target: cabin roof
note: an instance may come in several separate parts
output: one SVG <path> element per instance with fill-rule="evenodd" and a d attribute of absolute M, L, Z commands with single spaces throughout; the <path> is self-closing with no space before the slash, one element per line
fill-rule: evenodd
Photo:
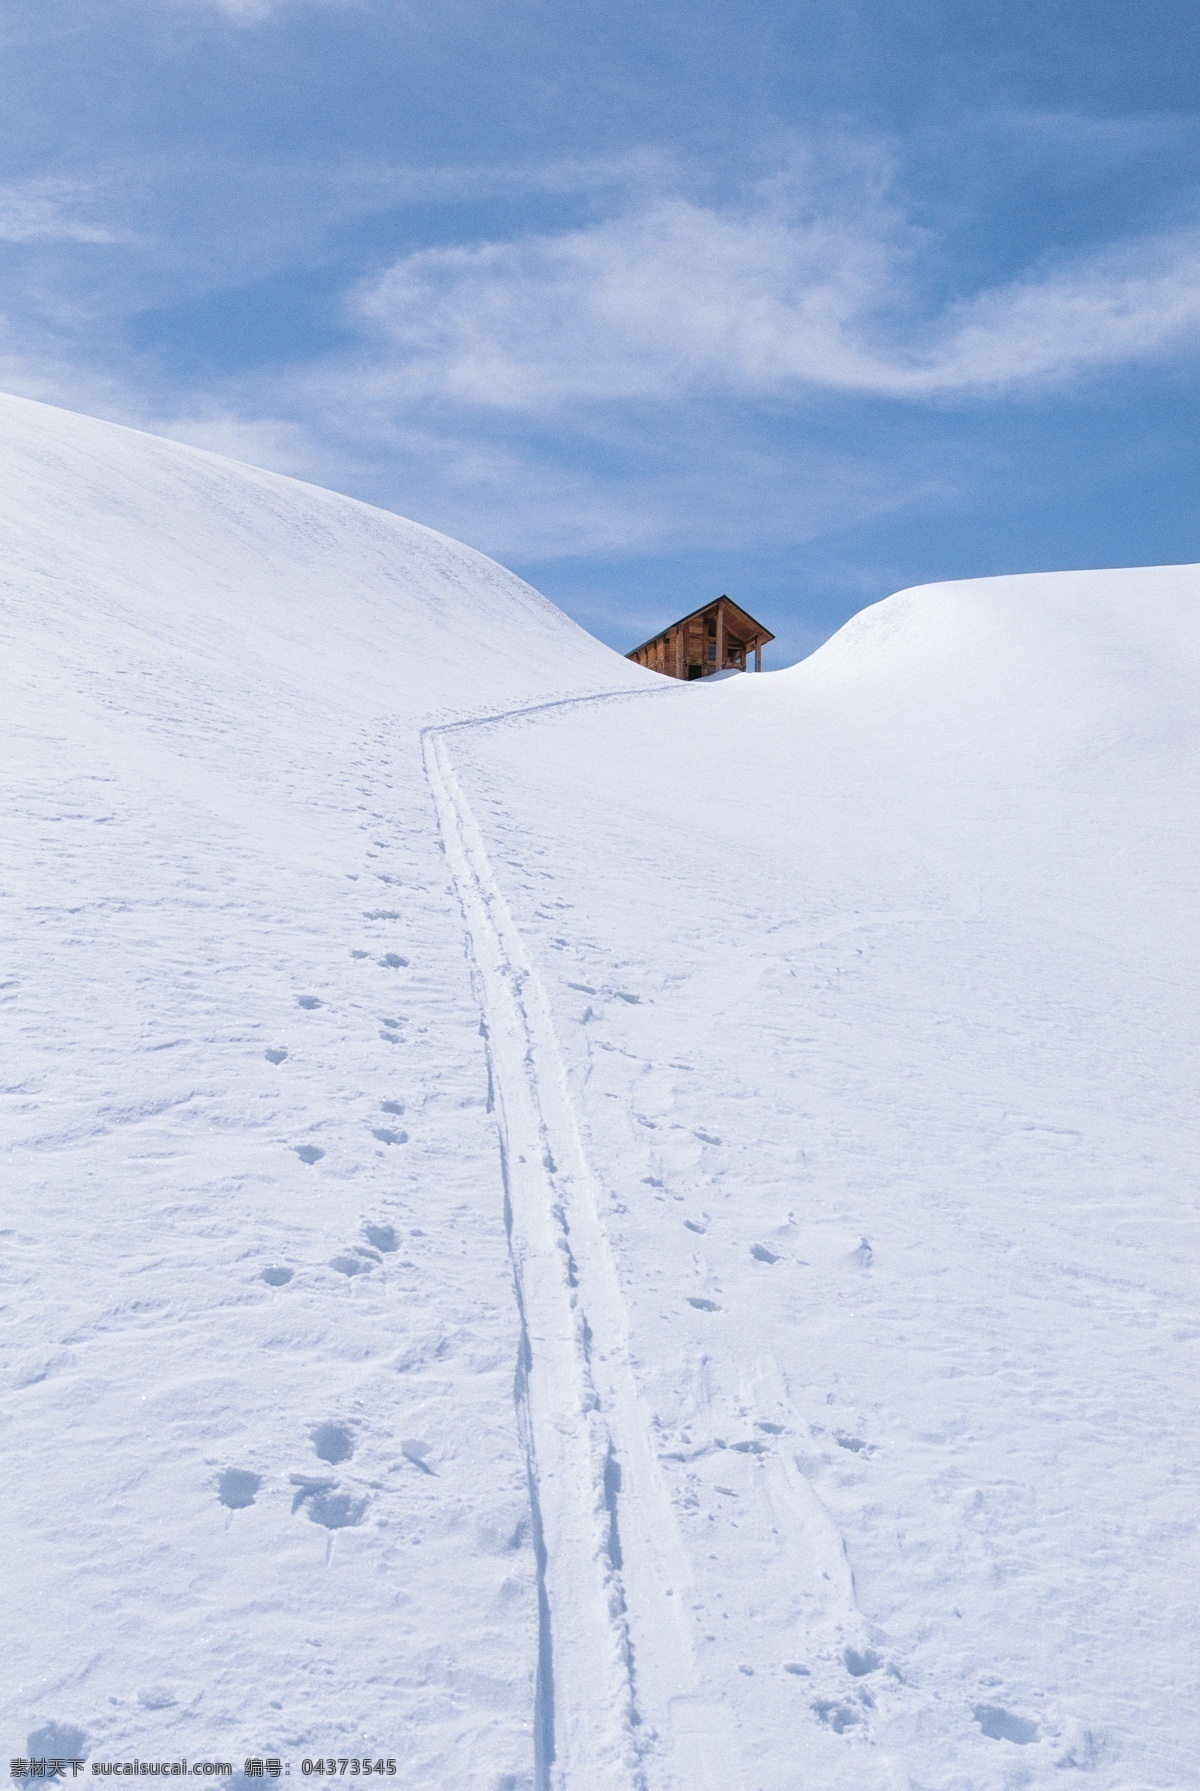
<path fill-rule="evenodd" d="M 675 629 L 714 610 L 721 604 L 740 622 L 746 625 L 746 633 L 763 644 L 774 640 L 775 636 L 724 593 L 680 617 L 631 650 L 629 656 L 649 646 Z"/>

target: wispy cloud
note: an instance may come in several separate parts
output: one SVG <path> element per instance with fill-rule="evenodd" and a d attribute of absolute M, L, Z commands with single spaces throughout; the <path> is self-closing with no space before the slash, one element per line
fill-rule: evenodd
<path fill-rule="evenodd" d="M 218 235 L 233 206 L 220 181 L 220 216 L 189 199 L 190 232 L 173 268 L 157 263 L 144 169 L 0 187 L 0 234 L 15 243 L 115 242 L 123 217 L 138 223 L 137 255 L 75 258 L 77 267 L 103 266 L 105 285 L 66 288 L 58 252 L 22 256 L 25 301 L 0 318 L 0 383 L 386 503 L 521 562 L 658 553 L 810 541 L 910 506 L 962 507 L 964 489 L 997 471 L 930 435 L 930 409 L 1044 390 L 1200 344 L 1200 232 L 1181 228 L 1034 265 L 972 294 L 946 294 L 946 244 L 907 209 L 885 147 L 858 143 L 819 155 L 801 145 L 772 180 L 717 203 L 694 169 L 654 153 L 524 167 L 393 168 L 352 162 L 305 181 L 308 221 L 466 198 L 445 214 L 447 231 L 480 214 L 478 202 L 528 191 L 554 194 L 554 213 L 585 220 L 568 229 L 515 230 L 507 239 L 418 249 L 346 292 L 337 327 L 280 366 L 215 368 L 181 378 L 168 352 L 98 335 L 157 280 L 165 291 L 236 288 L 232 275 L 286 267 L 292 241 L 286 182 L 261 178 L 225 251 Z M 863 407 L 826 402 L 839 395 L 901 401 L 894 435 L 862 429 Z M 492 218 L 525 212 L 501 203 Z"/>
<path fill-rule="evenodd" d="M 182 413 L 143 417 L 141 425 L 154 433 L 236 460 L 299 477 L 309 476 L 318 450 L 308 431 L 298 422 L 262 417 L 251 419 L 214 404 Z"/>
<path fill-rule="evenodd" d="M 294 9 L 301 5 L 352 5 L 356 0 L 165 0 L 177 10 L 185 6 L 198 10 L 214 11 L 230 20 L 233 24 L 244 27 L 260 24 L 287 9 Z"/>
<path fill-rule="evenodd" d="M 1171 352 L 1200 340 L 1200 232 L 1186 230 L 1128 242 L 1057 265 L 1045 265 L 983 292 L 931 306 L 925 294 L 929 238 L 882 208 L 874 218 L 800 213 L 777 200 L 739 212 L 664 197 L 588 227 L 500 243 L 419 251 L 399 261 L 357 295 L 358 315 L 386 348 L 380 362 L 403 392 L 516 412 L 590 401 L 679 399 L 694 393 L 781 394 L 802 386 L 915 399 L 1053 385 L 1094 371 Z"/>
<path fill-rule="evenodd" d="M 278 10 L 282 0 L 201 0 L 239 24 L 246 25 L 262 22 L 273 12 Z"/>
<path fill-rule="evenodd" d="M 58 176 L 38 176 L 25 179 L 0 182 L 0 242 L 19 244 L 64 242 L 101 244 L 127 240 L 127 234 L 94 216 L 104 197 L 93 180 Z"/>
<path fill-rule="evenodd" d="M 896 369 L 896 390 L 916 395 L 961 390 L 997 390 L 1029 384 L 1054 384 L 1085 374 L 1193 349 L 1200 340 L 1200 232 L 1190 229 L 1120 244 L 1057 269 L 1032 274 L 951 307 L 942 322 L 938 338 L 926 355 Z"/>
<path fill-rule="evenodd" d="M 287 11 L 298 11 L 302 6 L 360 5 L 362 0 L 132 0 L 132 4 L 139 4 L 148 10 L 178 15 L 214 15 L 240 27 L 259 25 Z"/>

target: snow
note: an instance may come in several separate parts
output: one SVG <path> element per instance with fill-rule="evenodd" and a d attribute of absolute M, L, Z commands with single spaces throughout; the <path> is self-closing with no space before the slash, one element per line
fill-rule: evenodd
<path fill-rule="evenodd" d="M 92 1762 L 131 1759 L 394 1757 L 398 1783 L 481 1790 L 987 1791 L 1085 1781 L 1108 1791 L 1170 1791 L 1194 1781 L 1197 1473 L 1188 1424 L 1196 1373 L 1196 838 L 1200 568 L 1048 575 L 926 587 L 877 604 L 790 672 L 680 686 L 628 665 L 483 556 L 392 515 L 203 453 L 15 399 L 0 401 L 6 835 L 2 847 L 7 1610 L 0 1683 L 10 1754 L 79 1748 Z"/>

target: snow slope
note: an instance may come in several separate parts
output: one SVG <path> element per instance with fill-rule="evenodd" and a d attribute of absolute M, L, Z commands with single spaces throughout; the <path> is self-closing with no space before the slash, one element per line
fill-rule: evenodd
<path fill-rule="evenodd" d="M 762 1788 L 1057 1785 L 1075 1768 L 1103 1786 L 1165 1788 L 1200 1783 L 1196 1677 L 1197 1060 L 1196 874 L 1200 572 L 1183 569 L 990 580 L 907 592 L 867 612 L 792 671 L 479 729 L 456 749 L 461 783 L 554 1018 L 626 1304 L 631 1356 L 694 1573 L 700 1697 L 730 1711 L 742 1783 Z"/>
<path fill-rule="evenodd" d="M 14 399 L 1 409 L 5 835 L 0 857 L 3 910 L 6 1552 L 14 1563 L 0 1677 L 10 1754 L 48 1723 L 84 1729 L 99 1759 L 165 1750 L 218 1759 L 278 1751 L 392 1754 L 411 1782 L 491 1787 L 528 1782 L 538 1610 L 525 1474 L 511 1396 L 518 1335 L 478 1017 L 420 755 L 418 724 L 433 717 L 637 682 L 641 675 L 484 557 L 396 517 L 204 454 Z M 253 1505 L 223 1506 L 218 1491 L 227 1470 L 261 1477 Z"/>
<path fill-rule="evenodd" d="M 12 399 L 1 403 L 6 804 L 4 1028 L 6 1536 L 16 1540 L 0 1686 L 10 1751 L 78 1749 L 94 1759 L 395 1756 L 399 1783 L 559 1791 L 1060 1786 L 1076 1771 L 1111 1791 L 1168 1791 L 1197 1782 L 1195 1358 L 1195 862 L 1200 570 L 1191 568 L 982 581 L 889 598 L 791 672 L 681 687 L 627 665 L 486 559 L 393 516 L 190 450 Z"/>

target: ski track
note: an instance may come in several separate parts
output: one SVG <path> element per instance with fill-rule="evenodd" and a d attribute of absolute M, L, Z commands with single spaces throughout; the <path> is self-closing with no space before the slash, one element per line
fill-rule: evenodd
<path fill-rule="evenodd" d="M 422 751 L 445 852 L 461 904 L 489 1069 L 489 1100 L 498 1125 L 506 1220 L 521 1329 L 515 1400 L 528 1469 L 538 1573 L 539 1641 L 535 1712 L 535 1781 L 539 1791 L 734 1791 L 741 1782 L 725 1708 L 698 1693 L 691 1615 L 695 1600 L 688 1563 L 640 1405 L 628 1353 L 627 1318 L 547 1001 L 491 867 L 480 832 L 454 772 L 447 737 L 459 731 L 531 719 L 546 711 L 643 695 L 626 690 L 565 699 L 428 727 L 422 733 Z"/>

